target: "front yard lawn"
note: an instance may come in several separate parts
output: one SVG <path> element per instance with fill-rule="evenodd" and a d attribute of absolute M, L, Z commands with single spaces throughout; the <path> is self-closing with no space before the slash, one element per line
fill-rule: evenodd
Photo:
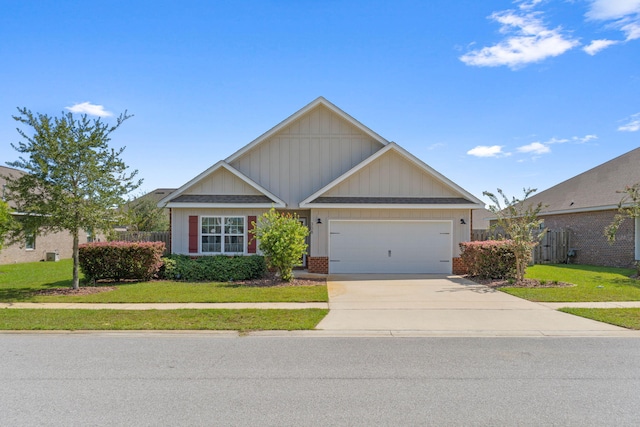
<path fill-rule="evenodd" d="M 526 278 L 539 280 L 551 284 L 556 281 L 575 284 L 571 287 L 524 288 L 512 287 L 503 287 L 499 290 L 518 297 L 537 302 L 594 302 L 617 301 L 640 301 L 640 280 L 628 277 L 636 272 L 632 269 L 581 265 L 571 265 L 559 264 L 557 265 L 535 265 L 527 268 Z"/>
<path fill-rule="evenodd" d="M 266 310 L 256 309 L 231 310 L 227 309 L 198 310 L 192 309 L 166 310 L 95 310 L 73 309 L 0 309 L 0 330 L 232 330 L 241 331 L 264 330 L 306 330 L 313 329 L 327 313 L 327 309 L 306 309 L 292 310 L 270 309 Z"/>
<path fill-rule="evenodd" d="M 116 284 L 114 290 L 86 295 L 38 295 L 38 292 L 58 288 L 71 288 L 72 260 L 62 260 L 58 262 L 42 262 L 6 265 L 0 266 L 0 302 L 35 302 L 122 303 L 219 302 L 327 302 L 328 297 L 325 283 L 312 286 L 249 286 L 232 283 L 197 283 L 162 281 L 140 282 L 124 282 Z M 114 283 L 108 283 L 104 287 L 112 287 Z"/>
<path fill-rule="evenodd" d="M 587 318 L 594 320 L 619 326 L 630 329 L 640 330 L 640 308 L 615 308 L 611 309 L 593 308 L 561 308 L 560 311 Z"/>

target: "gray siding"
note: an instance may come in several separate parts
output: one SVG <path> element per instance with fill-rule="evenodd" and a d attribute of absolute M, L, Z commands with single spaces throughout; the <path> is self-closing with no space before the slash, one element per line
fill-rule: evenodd
<path fill-rule="evenodd" d="M 177 209 L 172 209 L 172 253 L 177 254 L 189 254 L 188 249 L 188 218 L 192 215 L 201 216 L 205 215 L 216 216 L 261 216 L 265 211 L 265 209 L 209 209 L 187 208 L 181 208 Z M 245 238 L 247 237 L 245 229 Z"/>
<path fill-rule="evenodd" d="M 220 168 L 187 190 L 182 194 L 195 195 L 207 195 L 211 194 L 216 195 L 258 195 L 262 194 L 253 187 L 242 180 L 224 168 Z"/>
<path fill-rule="evenodd" d="M 454 192 L 449 186 L 436 179 L 396 152 L 389 151 L 345 180 L 337 186 L 327 192 L 322 196 L 366 196 L 423 197 L 461 197 L 459 193 Z"/>
<path fill-rule="evenodd" d="M 294 207 L 311 194 L 323 187 L 380 149 L 383 145 L 358 129 L 325 107 L 320 105 L 298 119 L 289 126 L 232 162 L 231 165 L 283 200 L 290 207 Z"/>

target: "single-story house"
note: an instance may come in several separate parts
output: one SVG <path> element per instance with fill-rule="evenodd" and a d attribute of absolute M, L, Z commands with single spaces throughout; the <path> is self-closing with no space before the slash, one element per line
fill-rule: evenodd
<path fill-rule="evenodd" d="M 11 244 L 5 244 L 0 251 L 0 264 L 6 264 L 41 261 L 48 259 L 48 254 L 57 254 L 57 259 L 72 258 L 73 239 L 70 233 L 66 232 L 59 232 L 42 235 L 38 235 L 34 232 L 31 236 L 27 237 L 25 241 Z M 0 188 L 2 192 L 1 196 L 3 200 L 7 201 L 10 207 L 13 207 L 11 200 L 5 200 L 5 187 L 6 181 L 5 176 L 14 177 L 19 177 L 25 173 L 17 169 L 4 166 L 0 166 Z M 80 243 L 84 243 L 92 239 L 88 236 L 86 232 L 80 232 Z M 19 212 L 12 212 L 16 219 L 19 219 L 21 215 Z M 55 259 L 56 255 L 49 255 L 49 259 Z"/>
<path fill-rule="evenodd" d="M 570 247 L 576 250 L 572 262 L 583 264 L 622 267 L 629 267 L 633 265 L 634 260 L 640 260 L 640 218 L 625 220 L 617 233 L 616 242 L 611 246 L 605 235 L 605 229 L 613 220 L 620 202 L 624 194 L 618 193 L 627 187 L 640 182 L 640 147 L 622 155 L 537 194 L 531 197 L 528 201 L 534 204 L 541 203 L 545 206 L 540 215 L 546 228 L 552 230 L 566 229 L 570 231 Z"/>
<path fill-rule="evenodd" d="M 454 273 L 464 271 L 459 256 L 459 242 L 470 240 L 472 223 L 471 210 L 485 206 L 480 200 L 395 143 L 384 139 L 321 96 L 227 158 L 216 163 L 160 201 L 158 206 L 171 208 L 171 253 L 195 256 L 220 254 L 247 255 L 259 252 L 249 232 L 257 218 L 272 207 L 284 212 L 295 213 L 310 230 L 308 256 L 304 261 L 310 273 Z"/>

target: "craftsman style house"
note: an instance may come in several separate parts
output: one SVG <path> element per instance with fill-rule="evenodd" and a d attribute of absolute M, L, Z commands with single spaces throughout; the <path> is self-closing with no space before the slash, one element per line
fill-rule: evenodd
<path fill-rule="evenodd" d="M 458 243 L 469 240 L 472 225 L 471 210 L 485 207 L 481 201 L 393 142 L 388 141 L 347 114 L 321 96 L 223 161 L 218 162 L 160 201 L 158 205 L 171 209 L 171 253 L 198 256 L 219 254 L 248 255 L 260 251 L 248 231 L 259 216 L 272 207 L 280 211 L 295 213 L 310 230 L 308 254 L 304 262 L 310 272 L 327 273 L 433 273 L 448 274 L 462 271 Z"/>

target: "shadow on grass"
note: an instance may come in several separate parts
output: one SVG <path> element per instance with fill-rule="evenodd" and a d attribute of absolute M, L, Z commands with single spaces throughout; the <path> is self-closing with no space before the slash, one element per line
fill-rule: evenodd
<path fill-rule="evenodd" d="M 34 296 L 38 296 L 39 292 L 44 291 L 58 289 L 70 289 L 72 286 L 72 280 L 64 280 L 43 284 L 36 287 L 17 287 L 13 288 L 9 287 L 4 287 L 0 288 L 0 302 L 19 302 L 30 301 Z M 125 283 L 123 282 L 98 283 L 96 284 L 80 282 L 80 287 L 110 287 L 116 285 L 121 285 Z"/>

